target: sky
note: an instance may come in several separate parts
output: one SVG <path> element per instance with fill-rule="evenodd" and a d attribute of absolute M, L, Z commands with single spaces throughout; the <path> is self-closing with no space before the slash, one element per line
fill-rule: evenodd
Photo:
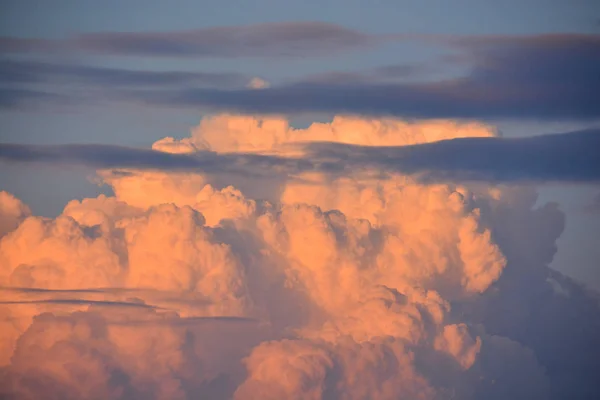
<path fill-rule="evenodd" d="M 0 352 L 0 387 L 15 398 L 34 398 L 42 392 L 61 398 L 181 398 L 382 398 L 594 398 L 600 389 L 590 375 L 598 363 L 582 349 L 597 344 L 599 334 L 600 184 L 600 5 L 595 0 L 448 1 L 334 0 L 292 2 L 268 0 L 196 1 L 0 1 L 0 318 L 6 327 Z M 78 367 L 88 378 L 80 380 L 69 365 Z M 515 371 L 502 372 L 502 365 L 515 365 Z M 141 364 L 157 364 L 152 372 Z M 143 326 L 150 338 L 140 339 Z"/>

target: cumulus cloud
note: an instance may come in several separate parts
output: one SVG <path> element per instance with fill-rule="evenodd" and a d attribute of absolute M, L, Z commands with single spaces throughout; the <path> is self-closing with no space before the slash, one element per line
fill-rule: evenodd
<path fill-rule="evenodd" d="M 293 130 L 284 119 L 223 115 L 207 118 L 185 140 L 166 138 L 156 142 L 144 158 L 111 170 L 113 163 L 95 160 L 100 178 L 114 189 L 114 196 L 70 201 L 55 219 L 34 216 L 12 195 L 2 194 L 2 214 L 8 223 L 0 243 L 0 393 L 10 398 L 81 398 L 348 399 L 475 399 L 595 397 L 600 391 L 593 373 L 599 365 L 590 349 L 599 346 L 599 303 L 574 283 L 548 268 L 564 225 L 564 214 L 553 204 L 536 206 L 536 192 L 532 188 L 487 184 L 425 183 L 384 163 L 333 174 L 317 169 L 295 169 L 293 176 L 232 182 L 231 175 L 198 169 L 143 169 L 155 153 L 171 164 L 194 159 L 199 151 L 221 160 L 221 167 L 239 156 L 270 169 L 282 168 L 307 150 L 299 142 L 317 141 L 384 151 L 386 146 L 405 148 L 456 138 L 483 139 L 498 136 L 492 127 L 471 123 L 336 118 L 333 122 Z M 61 157 L 61 151 L 34 153 L 40 149 L 13 148 L 17 158 Z M 556 293 L 557 284 L 570 295 Z"/>
<path fill-rule="evenodd" d="M 28 206 L 23 203 L 17 198 L 11 194 L 5 191 L 0 191 L 0 237 L 16 228 L 22 220 L 31 215 L 31 211 Z"/>

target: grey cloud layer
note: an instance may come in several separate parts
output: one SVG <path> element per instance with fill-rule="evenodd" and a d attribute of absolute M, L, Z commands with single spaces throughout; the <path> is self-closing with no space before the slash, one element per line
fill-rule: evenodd
<path fill-rule="evenodd" d="M 343 174 L 350 170 L 373 168 L 416 175 L 425 181 L 453 180 L 461 181 L 512 182 L 528 181 L 541 182 L 600 182 L 600 160 L 597 156 L 597 150 L 600 146 L 600 129 L 595 129 L 559 134 L 554 134 L 518 139 L 494 138 L 461 138 L 411 146 L 389 147 L 371 147 L 319 142 L 302 144 L 307 154 L 302 158 L 293 158 L 264 155 L 236 153 L 219 154 L 211 152 L 200 152 L 192 154 L 172 154 L 149 150 L 103 145 L 34 146 L 13 144 L 0 144 L 0 160 L 11 162 L 38 162 L 83 165 L 94 168 L 125 168 L 171 170 L 193 170 L 211 173 L 234 173 L 247 175 L 292 174 L 310 171 L 318 171 L 334 175 Z"/>
<path fill-rule="evenodd" d="M 248 83 L 251 77 L 243 74 L 231 72 L 202 72 L 137 70 L 54 63 L 31 61 L 3 59 L 0 63 L 0 85 L 40 84 L 81 83 L 92 85 L 123 87 L 151 87 L 184 86 L 235 87 Z"/>
<path fill-rule="evenodd" d="M 588 204 L 584 206 L 584 211 L 588 213 L 600 213 L 600 193 L 598 193 Z"/>
<path fill-rule="evenodd" d="M 76 50 L 97 53 L 120 55 L 188 57 L 243 57 L 266 56 L 283 57 L 309 55 L 326 55 L 336 51 L 362 47 L 376 42 L 383 38 L 337 25 L 321 22 L 287 22 L 240 26 L 232 26 L 212 27 L 188 31 L 160 32 L 109 32 L 81 34 L 62 40 L 35 39 L 12 37 L 0 37 L 0 52 L 5 53 L 57 50 Z"/>
<path fill-rule="evenodd" d="M 545 35 L 529 37 L 516 37 L 466 38 L 450 41 L 452 46 L 467 52 L 461 57 L 472 65 L 470 73 L 461 78 L 420 83 L 388 84 L 362 82 L 341 84 L 305 82 L 260 90 L 225 90 L 193 89 L 140 94 L 138 98 L 149 103 L 177 106 L 189 106 L 252 113 L 326 112 L 377 115 L 391 115 L 420 118 L 504 118 L 563 119 L 595 119 L 600 117 L 600 79 L 597 73 L 600 68 L 600 35 Z"/>
<path fill-rule="evenodd" d="M 398 83 L 389 81 L 389 75 L 412 76 L 427 68 L 408 65 L 375 69 L 372 73 L 332 72 L 302 79 L 290 84 L 277 85 L 259 90 L 241 88 L 242 75 L 230 73 L 170 72 L 141 71 L 21 62 L 5 60 L 0 67 L 4 72 L 4 84 L 35 83 L 57 78 L 96 85 L 112 85 L 113 91 L 106 91 L 107 97 L 164 107 L 187 107 L 198 109 L 247 113 L 282 113 L 289 114 L 309 112 L 346 113 L 365 115 L 391 115 L 409 118 L 502 118 L 556 120 L 594 120 L 600 117 L 600 35 L 570 34 L 529 36 L 427 37 L 416 36 L 412 39 L 439 45 L 458 52 L 453 58 L 471 69 L 461 78 Z M 202 30 L 200 45 L 192 40 L 189 32 L 153 33 L 109 33 L 85 35 L 76 40 L 86 44 L 86 48 L 125 54 L 198 54 L 227 56 L 316 54 L 322 51 L 329 53 L 335 48 L 361 46 L 371 42 L 370 36 L 340 27 L 317 23 L 291 23 L 248 27 L 225 27 Z M 33 87 L 19 86 L 0 89 L 0 106 L 6 108 L 24 107 L 28 104 L 52 103 L 51 94 Z M 5 43 L 4 47 L 13 50 L 19 46 Z M 36 49 L 28 42 L 24 49 Z"/>
<path fill-rule="evenodd" d="M 527 181 L 598 181 L 600 177 L 600 161 L 597 156 L 597 150 L 600 146 L 600 130 L 596 129 L 559 134 L 554 134 L 525 138 L 463 138 L 403 147 L 370 147 L 333 144 L 322 145 L 317 143 L 310 144 L 311 153 L 317 155 L 317 159 L 345 160 L 348 165 L 374 166 L 410 174 L 422 174 L 423 179 L 440 180 L 463 180 L 500 182 Z"/>

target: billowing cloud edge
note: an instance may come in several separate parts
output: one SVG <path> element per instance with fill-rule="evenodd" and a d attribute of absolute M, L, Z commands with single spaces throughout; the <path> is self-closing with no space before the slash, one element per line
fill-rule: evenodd
<path fill-rule="evenodd" d="M 589 351 L 598 341 L 598 303 L 568 279 L 547 269 L 564 226 L 564 214 L 553 204 L 536 206 L 536 194 L 531 188 L 484 184 L 424 183 L 394 170 L 385 180 L 373 179 L 379 170 L 349 171 L 332 178 L 318 171 L 302 171 L 298 180 L 255 179 L 251 186 L 267 200 L 229 185 L 232 181 L 189 170 L 145 170 L 133 165 L 118 173 L 103 168 L 98 175 L 114 188 L 115 196 L 71 201 L 57 218 L 34 217 L 24 204 L 6 192 L 0 194 L 3 235 L 0 241 L 2 339 L 0 381 L 4 395 L 32 399 L 42 394 L 59 398 L 196 398 L 396 398 L 402 395 L 414 398 L 564 398 L 566 394 L 592 395 L 600 390 L 593 376 L 598 361 Z M 495 131 L 489 126 L 445 121 L 414 122 L 341 118 L 303 130 L 292 130 L 285 120 L 225 115 L 205 119 L 186 140 L 167 138 L 154 143 L 154 150 L 174 155 L 205 149 L 216 155 L 242 153 L 296 157 L 295 137 L 364 146 L 413 145 L 460 137 L 495 137 Z"/>

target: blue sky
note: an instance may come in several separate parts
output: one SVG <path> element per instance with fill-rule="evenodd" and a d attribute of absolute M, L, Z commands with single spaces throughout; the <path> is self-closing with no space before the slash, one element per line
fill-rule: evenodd
<path fill-rule="evenodd" d="M 156 0 L 132 0 L 128 1 L 108 0 L 101 3 L 91 0 L 59 0 L 51 2 L 31 1 L 3 1 L 2 32 L 32 37 L 43 36 L 57 37 L 74 32 L 110 30 L 117 31 L 191 29 L 208 26 L 250 24 L 265 22 L 316 20 L 338 23 L 355 28 L 381 33 L 404 31 L 432 33 L 473 34 L 510 33 L 514 34 L 565 31 L 580 32 L 593 32 L 597 27 L 597 3 L 592 0 L 509 0 L 500 4 L 492 1 L 456 0 L 451 9 L 444 0 L 412 1 L 376 0 L 368 2 L 351 0 L 288 2 L 259 0 L 251 1 L 233 0 L 225 4 L 220 1 L 200 1 L 186 0 L 178 1 L 175 5 Z"/>
<path fill-rule="evenodd" d="M 257 0 L 207 1 L 52 1 L 3 1 L 0 5 L 0 36 L 26 38 L 63 40 L 74 35 L 103 32 L 167 32 L 193 30 L 211 27 L 294 21 L 317 21 L 334 24 L 370 35 L 418 34 L 423 35 L 532 35 L 548 33 L 571 33 L 598 34 L 600 30 L 600 4 L 595 0 L 453 1 L 451 8 L 448 1 L 358 1 L 354 0 L 293 2 Z M 444 60 L 443 56 L 452 54 L 443 46 L 404 39 L 337 53 L 306 57 L 177 57 L 141 56 L 122 57 L 117 55 L 88 53 L 62 53 L 2 55 L 2 60 L 9 56 L 19 60 L 152 71 L 199 71 L 215 73 L 224 71 L 262 78 L 275 85 L 329 72 L 362 72 L 392 65 L 427 66 L 435 77 L 452 77 L 462 66 Z M 21 107 L 0 109 L 0 138 L 2 142 L 30 144 L 94 143 L 138 146 L 147 146 L 163 136 L 184 137 L 203 115 L 201 109 L 154 106 L 150 107 L 103 99 L 103 92 L 96 86 L 96 92 L 75 88 L 84 92 L 87 102 L 47 107 Z M 597 261 L 600 257 L 600 215 L 582 211 L 600 190 L 596 185 L 549 185 L 541 188 L 542 200 L 558 201 L 567 214 L 567 229 L 559 241 L 559 251 L 553 263 L 554 267 L 600 289 L 600 275 L 597 270 Z M 0 188 L 14 193 L 32 206 L 35 212 L 44 215 L 56 215 L 69 199 L 93 196 L 103 190 L 88 181 L 93 171 L 58 166 L 42 169 L 35 166 L 19 167 L 7 164 L 0 179 Z M 506 135 L 516 137 L 573 130 L 598 125 L 596 119 L 562 121 L 507 119 L 489 119 Z M 295 124 L 302 125 L 314 119 L 327 119 L 325 114 L 292 117 Z M 98 102 L 88 100 L 97 96 Z"/>

